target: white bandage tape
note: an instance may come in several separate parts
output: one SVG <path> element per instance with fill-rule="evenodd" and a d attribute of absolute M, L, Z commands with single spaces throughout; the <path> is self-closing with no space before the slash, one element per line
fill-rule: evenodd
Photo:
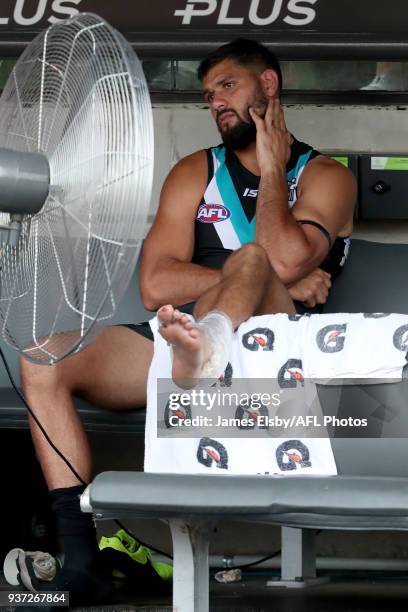
<path fill-rule="evenodd" d="M 209 359 L 204 363 L 200 378 L 219 378 L 224 372 L 229 361 L 231 345 L 234 331 L 230 318 L 224 312 L 215 310 L 207 313 L 196 325 L 202 332 L 208 345 L 209 353 Z"/>

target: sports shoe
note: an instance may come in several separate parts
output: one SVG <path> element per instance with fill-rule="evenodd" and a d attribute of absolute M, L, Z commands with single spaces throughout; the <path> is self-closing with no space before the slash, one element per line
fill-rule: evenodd
<path fill-rule="evenodd" d="M 3 565 L 3 570 L 4 576 L 8 584 L 15 586 L 22 585 L 32 592 L 36 592 L 40 590 L 44 590 L 44 582 L 49 582 L 53 580 L 59 568 L 59 564 L 57 560 L 48 553 L 38 551 L 32 552 L 17 548 L 13 548 L 6 556 Z"/>
<path fill-rule="evenodd" d="M 155 561 L 150 550 L 140 544 L 129 534 L 125 530 L 120 530 L 111 537 L 101 537 L 99 544 L 104 565 L 111 567 L 113 580 L 127 590 L 135 591 L 140 594 L 166 594 L 170 593 L 173 574 L 173 567 L 169 564 Z"/>

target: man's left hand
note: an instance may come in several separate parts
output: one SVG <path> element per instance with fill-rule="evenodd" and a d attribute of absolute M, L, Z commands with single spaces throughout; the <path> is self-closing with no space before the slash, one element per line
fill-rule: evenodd
<path fill-rule="evenodd" d="M 263 119 L 254 108 L 249 108 L 249 113 L 257 128 L 256 147 L 257 160 L 262 174 L 276 167 L 284 170 L 290 157 L 290 152 L 291 136 L 286 126 L 282 107 L 279 100 L 275 99 L 269 101 L 265 116 Z"/>
<path fill-rule="evenodd" d="M 292 299 L 303 303 L 306 307 L 311 308 L 315 307 L 318 304 L 324 304 L 327 300 L 328 294 L 331 287 L 331 275 L 319 268 L 317 268 L 305 277 L 306 278 L 301 279 L 288 288 L 289 295 Z"/>

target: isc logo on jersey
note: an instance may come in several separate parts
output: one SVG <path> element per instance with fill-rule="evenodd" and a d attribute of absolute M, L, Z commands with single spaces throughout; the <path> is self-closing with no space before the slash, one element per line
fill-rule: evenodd
<path fill-rule="evenodd" d="M 201 204 L 198 210 L 197 216 L 197 220 L 203 223 L 214 223 L 226 220 L 231 216 L 231 211 L 222 205 L 214 204 Z"/>

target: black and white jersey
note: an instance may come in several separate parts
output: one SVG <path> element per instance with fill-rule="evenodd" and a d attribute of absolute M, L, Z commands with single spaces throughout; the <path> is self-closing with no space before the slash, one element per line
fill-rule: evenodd
<path fill-rule="evenodd" d="M 193 258 L 194 263 L 213 268 L 221 268 L 229 255 L 244 244 L 254 241 L 255 235 L 256 207 L 260 178 L 246 169 L 232 151 L 226 149 L 223 144 L 206 150 L 208 163 L 208 182 L 203 198 L 198 207 L 195 222 L 195 242 Z M 288 205 L 291 208 L 296 205 L 299 180 L 308 162 L 321 154 L 307 144 L 294 139 L 291 148 L 291 156 L 287 165 Z M 347 258 L 350 238 L 337 238 L 334 243 L 326 259 L 320 266 L 334 277 L 339 273 Z"/>

